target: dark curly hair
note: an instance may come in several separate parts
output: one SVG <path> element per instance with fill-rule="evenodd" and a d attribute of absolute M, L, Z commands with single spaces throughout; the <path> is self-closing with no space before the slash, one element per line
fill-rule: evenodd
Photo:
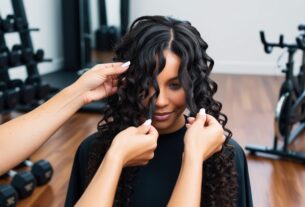
<path fill-rule="evenodd" d="M 186 95 L 186 104 L 191 116 L 196 114 L 200 108 L 205 108 L 207 113 L 216 118 L 222 126 L 226 134 L 226 141 L 221 152 L 215 154 L 203 163 L 203 169 L 202 196 L 201 206 L 235 206 L 237 198 L 237 175 L 234 166 L 234 155 L 233 146 L 229 145 L 228 141 L 232 136 L 231 131 L 225 127 L 228 118 L 221 112 L 222 104 L 212 98 L 217 90 L 217 84 L 209 78 L 214 62 L 206 53 L 208 46 L 206 42 L 202 39 L 200 33 L 188 21 L 180 21 L 170 17 L 158 16 L 144 16 L 135 20 L 127 33 L 115 47 L 115 55 L 114 60 L 123 62 L 130 61 L 131 63 L 127 72 L 119 76 L 118 85 L 118 92 L 107 100 L 107 105 L 103 110 L 103 118 L 98 124 L 98 130 L 100 137 L 93 145 L 93 151 L 90 153 L 87 182 L 89 182 L 92 178 L 116 134 L 130 126 L 139 126 L 146 119 L 151 117 L 154 111 L 156 98 L 158 97 L 159 91 L 157 79 L 158 74 L 164 69 L 166 60 L 163 54 L 164 50 L 168 49 L 180 57 L 181 61 L 178 76 Z M 114 206 L 129 206 L 132 192 L 132 183 L 137 174 L 137 167 L 124 168 L 120 180 L 115 198 Z M 153 95 L 149 94 L 149 87 L 156 89 Z M 144 105 L 144 99 L 149 98 L 149 104 Z"/>

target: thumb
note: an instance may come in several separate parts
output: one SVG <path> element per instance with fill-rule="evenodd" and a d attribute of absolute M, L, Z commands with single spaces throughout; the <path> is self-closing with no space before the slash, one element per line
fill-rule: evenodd
<path fill-rule="evenodd" d="M 151 123 L 152 121 L 153 120 L 149 119 L 147 120 L 143 123 L 143 124 L 138 127 L 137 128 L 137 132 L 140 134 L 147 134 L 149 131 L 151 127 Z"/>
<path fill-rule="evenodd" d="M 202 108 L 199 110 L 199 114 L 198 112 L 196 116 L 195 123 L 197 121 L 201 121 L 203 123 L 203 127 L 206 121 L 206 112 L 204 108 Z"/>

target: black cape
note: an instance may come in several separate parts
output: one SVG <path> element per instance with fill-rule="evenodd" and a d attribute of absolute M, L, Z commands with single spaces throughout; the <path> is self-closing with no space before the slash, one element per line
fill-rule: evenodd
<path fill-rule="evenodd" d="M 160 135 L 154 157 L 148 164 L 140 168 L 133 184 L 133 193 L 131 199 L 131 206 L 140 207 L 157 207 L 166 206 L 168 202 L 174 187 L 180 171 L 183 151 L 183 138 L 186 130 L 185 126 L 172 134 Z M 86 186 L 85 179 L 87 174 L 88 164 L 88 157 L 94 140 L 98 138 L 98 134 L 95 133 L 83 141 L 79 147 L 75 156 L 73 167 L 71 174 L 65 205 L 67 207 L 74 206 L 85 190 Z M 229 144 L 233 145 L 235 150 L 235 164 L 238 177 L 238 190 L 237 207 L 252 207 L 252 197 L 247 163 L 245 155 L 242 149 L 238 143 L 232 139 L 230 139 Z"/>

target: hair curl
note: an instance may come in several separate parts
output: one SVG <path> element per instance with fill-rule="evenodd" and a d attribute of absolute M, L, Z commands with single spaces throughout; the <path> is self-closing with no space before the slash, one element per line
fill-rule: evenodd
<path fill-rule="evenodd" d="M 234 166 L 234 157 L 233 146 L 229 145 L 228 141 L 232 136 L 231 131 L 225 127 L 227 122 L 227 118 L 225 114 L 221 113 L 222 104 L 212 98 L 217 90 L 217 84 L 209 78 L 214 62 L 206 53 L 208 46 L 206 42 L 202 39 L 200 33 L 188 21 L 180 21 L 170 17 L 158 16 L 144 16 L 135 20 L 127 33 L 118 44 L 115 49 L 115 55 L 114 60 L 124 62 L 130 60 L 131 64 L 127 72 L 119 76 L 118 87 L 118 92 L 107 100 L 107 105 L 103 110 L 103 118 L 98 124 L 98 131 L 101 137 L 96 142 L 89 158 L 89 162 L 87 182 L 89 182 L 93 176 L 116 134 L 130 126 L 137 126 L 141 124 L 145 118 L 151 117 L 155 107 L 155 101 L 159 93 L 159 89 L 157 79 L 158 74 L 163 70 L 166 61 L 163 53 L 167 48 L 180 57 L 181 61 L 178 77 L 186 95 L 186 103 L 191 116 L 196 114 L 200 108 L 205 108 L 207 113 L 216 118 L 222 126 L 226 134 L 226 141 L 221 152 L 215 154 L 203 163 L 203 176 L 201 206 L 235 206 L 237 197 L 237 177 Z M 120 179 L 114 203 L 114 206 L 128 206 L 132 192 L 132 182 L 136 175 L 137 167 L 124 168 Z M 156 92 L 151 96 L 148 89 L 152 85 Z M 149 98 L 149 102 L 148 106 L 143 104 L 144 99 Z"/>

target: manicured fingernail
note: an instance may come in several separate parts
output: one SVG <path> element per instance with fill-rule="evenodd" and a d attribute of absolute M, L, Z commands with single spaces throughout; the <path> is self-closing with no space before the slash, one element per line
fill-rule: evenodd
<path fill-rule="evenodd" d="M 150 126 L 152 122 L 152 121 L 153 120 L 149 119 L 145 121 L 144 124 L 145 125 Z"/>
<path fill-rule="evenodd" d="M 204 108 L 201 108 L 199 112 L 200 117 L 201 116 L 205 116 L 206 112 Z"/>
<path fill-rule="evenodd" d="M 125 63 L 120 66 L 122 67 L 129 67 L 130 63 L 130 61 L 129 61 L 125 62 Z"/>

